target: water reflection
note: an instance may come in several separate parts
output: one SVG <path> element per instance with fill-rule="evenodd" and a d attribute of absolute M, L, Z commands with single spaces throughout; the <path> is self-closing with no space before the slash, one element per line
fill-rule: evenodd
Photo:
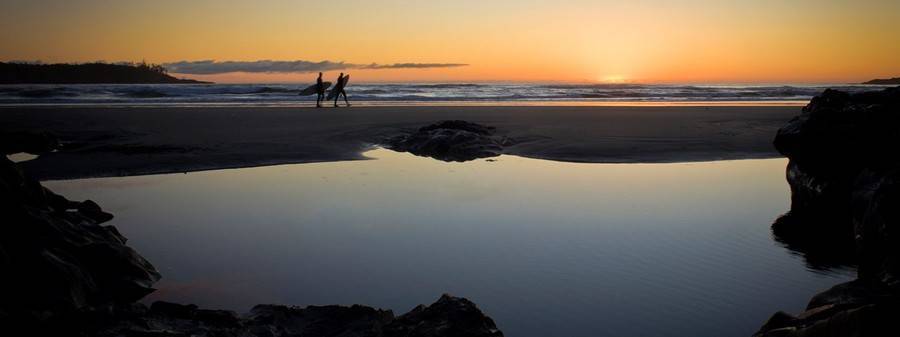
<path fill-rule="evenodd" d="M 377 160 L 292 165 L 151 176 L 48 182 L 46 186 L 73 199 L 92 198 L 117 216 L 113 223 L 130 239 L 129 243 L 157 266 L 164 276 L 153 298 L 242 310 L 256 303 L 319 304 L 362 303 L 403 312 L 444 292 L 471 298 L 510 336 L 595 336 L 599 334 L 638 336 L 669 336 L 675 331 L 711 336 L 750 335 L 777 308 L 799 311 L 812 294 L 853 276 L 845 271 L 809 272 L 801 259 L 776 246 L 766 226 L 789 206 L 789 191 L 784 176 L 785 159 L 669 164 L 588 164 L 562 163 L 506 156 L 464 163 L 445 163 L 386 150 L 375 150 L 365 154 Z"/>
<path fill-rule="evenodd" d="M 849 273 L 854 272 L 858 264 L 857 250 L 853 228 L 844 224 L 847 220 L 842 217 L 828 219 L 821 216 L 816 217 L 799 215 L 788 212 L 777 219 L 772 227 L 772 231 L 774 240 L 793 253 L 803 258 L 807 267 L 811 270 L 823 272 L 833 272 L 840 270 Z"/>

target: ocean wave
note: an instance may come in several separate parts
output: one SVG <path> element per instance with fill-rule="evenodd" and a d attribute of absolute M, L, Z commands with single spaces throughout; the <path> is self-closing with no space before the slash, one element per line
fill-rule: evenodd
<path fill-rule="evenodd" d="M 261 94 L 274 93 L 295 93 L 300 90 L 295 89 L 278 87 L 274 87 L 264 86 L 264 87 L 257 89 L 251 93 Z"/>
<path fill-rule="evenodd" d="M 44 89 L 27 89 L 16 91 L 10 91 L 17 96 L 25 98 L 41 98 L 64 97 L 73 97 L 78 96 L 78 93 L 69 91 L 64 88 L 48 88 Z"/>
<path fill-rule="evenodd" d="M 171 95 L 164 92 L 158 90 L 148 89 L 140 89 L 132 91 L 123 93 L 122 92 L 121 96 L 132 98 L 155 98 L 170 97 Z"/>
<path fill-rule="evenodd" d="M 873 86 L 851 85 L 658 85 L 632 84 L 526 84 L 424 83 L 351 83 L 347 90 L 351 100 L 393 101 L 517 101 L 637 101 L 641 102 L 698 101 L 792 101 L 808 99 L 829 87 L 852 92 L 869 89 Z M 167 104 L 192 103 L 271 103 L 275 104 L 311 101 L 316 96 L 296 96 L 297 92 L 309 85 L 303 84 L 190 84 L 167 85 L 154 84 L 146 85 L 0 85 L 0 103 L 29 104 L 52 103 L 126 103 L 130 102 Z"/>
<path fill-rule="evenodd" d="M 600 83 L 596 84 L 561 84 L 543 85 L 539 87 L 550 89 L 617 89 L 638 89 L 647 88 L 649 85 L 633 84 L 626 84 L 604 83 Z"/>

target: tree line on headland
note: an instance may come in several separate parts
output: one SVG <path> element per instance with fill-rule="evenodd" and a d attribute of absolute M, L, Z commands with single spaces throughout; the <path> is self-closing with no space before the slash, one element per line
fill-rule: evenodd
<path fill-rule="evenodd" d="M 50 64 L 32 63 L 0 62 L 0 84 L 131 84 L 152 83 L 185 84 L 210 83 L 187 79 L 180 79 L 169 75 L 165 67 L 157 64 L 137 63 L 107 63 L 99 62 L 76 64 Z"/>

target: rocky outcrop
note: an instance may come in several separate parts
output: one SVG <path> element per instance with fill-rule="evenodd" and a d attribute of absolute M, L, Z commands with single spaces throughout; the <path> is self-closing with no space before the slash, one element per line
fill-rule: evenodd
<path fill-rule="evenodd" d="M 385 142 L 386 147 L 396 151 L 407 152 L 420 156 L 429 157 L 440 160 L 460 162 L 498 156 L 503 153 L 503 147 L 513 144 L 509 138 L 496 135 L 496 128 L 459 120 L 443 121 L 420 128 L 415 131 L 389 138 Z"/>
<path fill-rule="evenodd" d="M 813 298 L 805 312 L 795 316 L 779 313 L 772 317 L 759 332 L 758 336 L 869 336 L 900 335 L 900 327 L 891 318 L 900 317 L 900 234 L 900 133 L 900 87 L 877 91 L 850 94 L 830 89 L 811 100 L 801 115 L 793 119 L 777 133 L 775 147 L 790 160 L 787 169 L 787 179 L 792 191 L 791 210 L 776 221 L 772 228 L 777 239 L 804 254 L 809 264 L 821 266 L 840 264 L 857 266 L 858 280 L 835 287 Z"/>
<path fill-rule="evenodd" d="M 889 186 L 884 179 L 889 178 L 900 164 L 900 87 L 878 91 L 850 94 L 830 89 L 816 97 L 803 109 L 803 113 L 778 131 L 774 144 L 779 151 L 790 159 L 787 169 L 787 179 L 791 189 L 791 210 L 776 221 L 772 228 L 776 237 L 790 245 L 803 247 L 808 257 L 835 255 L 835 250 L 842 252 L 843 258 L 860 263 L 871 260 L 875 256 L 854 256 L 858 254 L 868 254 L 869 244 L 860 245 L 868 232 L 861 223 L 867 215 L 853 208 L 867 207 L 874 191 Z M 868 267 L 861 266 L 861 271 L 868 272 Z"/>
<path fill-rule="evenodd" d="M 56 194 L 22 172 L 17 165 L 4 156 L 0 162 L 0 260 L 0 335 L 69 336 L 217 336 L 221 337 L 334 336 L 435 336 L 498 337 L 502 335 L 492 320 L 466 299 L 444 295 L 431 306 L 420 306 L 405 315 L 395 317 L 392 312 L 363 306 L 311 306 L 303 308 L 274 305 L 258 305 L 249 314 L 239 315 L 230 311 L 201 309 L 194 305 L 157 302 L 149 307 L 136 302 L 154 290 L 151 285 L 161 278 L 155 267 L 126 245 L 126 239 L 114 227 L 100 225 L 114 217 L 92 201 L 75 202 Z M 0 148 L 6 154 L 25 152 L 37 154 L 54 150 L 60 144 L 50 135 L 0 134 Z"/>
<path fill-rule="evenodd" d="M 134 302 L 154 290 L 151 285 L 161 277 L 152 265 L 125 244 L 126 240 L 114 227 L 100 225 L 113 217 L 105 212 L 95 203 L 89 200 L 82 202 L 71 201 L 54 193 L 26 175 L 12 162 L 4 156 L 0 161 L 0 215 L 3 219 L 0 229 L 0 270 L 4 271 L 0 283 L 0 311 L 24 319 L 76 311 L 84 308 Z M 57 142 L 46 136 L 4 135 L 3 154 L 23 152 L 38 153 L 52 150 Z"/>
<path fill-rule="evenodd" d="M 419 306 L 408 313 L 398 317 L 388 310 L 381 310 L 359 305 L 347 306 L 309 306 L 304 308 L 276 305 L 258 305 L 245 315 L 239 315 L 230 311 L 200 309 L 193 305 L 183 305 L 158 301 L 149 307 L 138 304 L 118 309 L 115 312 L 83 317 L 95 323 L 93 327 L 84 331 L 84 335 L 118 337 L 142 336 L 255 337 L 305 336 L 312 337 L 350 336 L 393 337 L 417 336 L 422 337 L 453 337 L 457 336 L 478 337 L 503 337 L 491 319 L 487 317 L 470 301 L 445 294 L 429 306 Z"/>

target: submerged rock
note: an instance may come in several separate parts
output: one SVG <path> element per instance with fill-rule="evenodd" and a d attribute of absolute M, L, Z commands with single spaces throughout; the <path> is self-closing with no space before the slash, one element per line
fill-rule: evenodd
<path fill-rule="evenodd" d="M 775 139 L 775 147 L 789 159 L 787 179 L 792 191 L 791 210 L 772 225 L 776 239 L 803 253 L 810 265 L 843 264 L 857 266 L 857 280 L 839 285 L 814 297 L 805 312 L 795 316 L 778 312 L 758 331 L 757 336 L 877 336 L 900 335 L 900 325 L 893 321 L 900 316 L 900 186 L 900 87 L 876 91 L 851 94 L 829 89 L 813 99 L 800 115 L 779 131 Z"/>
<path fill-rule="evenodd" d="M 396 151 L 409 152 L 418 156 L 430 157 L 438 160 L 462 162 L 480 158 L 495 157 L 503 153 L 503 148 L 513 143 L 508 138 L 495 135 L 496 128 L 459 120 L 443 121 L 420 128 L 414 132 L 393 137 L 386 140 L 386 147 Z"/>

